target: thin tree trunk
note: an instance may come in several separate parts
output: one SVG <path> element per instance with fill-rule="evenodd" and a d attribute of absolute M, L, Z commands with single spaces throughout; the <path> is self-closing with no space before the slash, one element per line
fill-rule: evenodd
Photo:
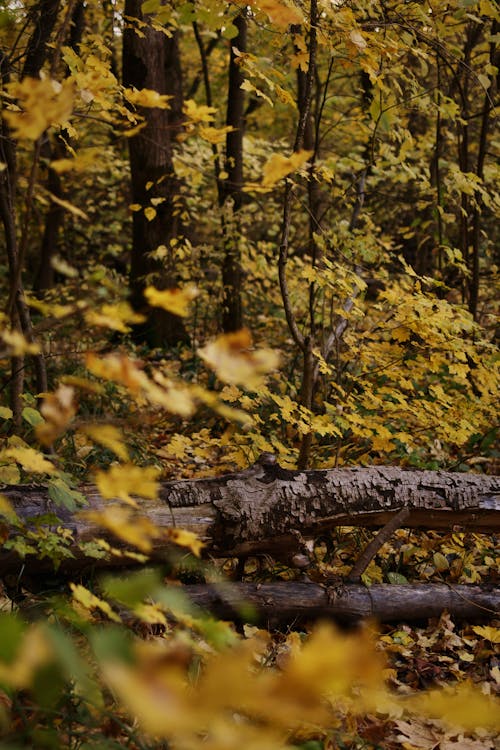
<path fill-rule="evenodd" d="M 233 129 L 227 133 L 225 168 L 228 176 L 222 184 L 221 194 L 223 214 L 224 256 L 222 272 L 223 294 L 222 327 L 225 332 L 238 331 L 243 325 L 241 263 L 238 241 L 239 232 L 234 225 L 237 221 L 237 213 L 241 206 L 242 200 L 243 168 L 243 143 L 245 120 L 245 94 L 241 87 L 244 77 L 234 50 L 245 53 L 247 49 L 247 21 L 246 14 L 244 10 L 236 19 L 234 23 L 238 30 L 238 34 L 231 42 L 226 124 Z M 225 209 L 229 213 L 229 217 L 225 215 Z"/>

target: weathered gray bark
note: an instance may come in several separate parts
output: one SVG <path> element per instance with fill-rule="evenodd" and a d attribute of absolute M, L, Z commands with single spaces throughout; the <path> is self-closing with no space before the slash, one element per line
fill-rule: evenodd
<path fill-rule="evenodd" d="M 162 482 L 158 501 L 139 500 L 141 510 L 159 528 L 176 526 L 196 532 L 215 556 L 244 556 L 267 553 L 277 558 L 290 558 L 300 549 L 303 537 L 314 537 L 338 525 L 381 527 L 404 507 L 410 511 L 404 521 L 404 527 L 443 529 L 456 528 L 479 531 L 494 532 L 500 530 L 500 477 L 456 473 L 421 471 L 406 471 L 393 467 L 354 468 L 318 471 L 293 471 L 282 469 L 271 454 L 264 454 L 257 463 L 238 473 L 207 479 Z M 28 486 L 2 490 L 23 519 L 49 512 L 56 512 L 63 522 L 73 530 L 76 542 L 104 536 L 102 529 L 81 514 L 74 514 L 54 506 L 43 487 Z M 102 507 L 104 502 L 94 486 L 81 487 L 91 509 Z M 159 538 L 155 551 L 157 557 L 164 556 L 167 544 Z M 0 569 L 5 570 L 8 559 L 0 557 Z"/>
<path fill-rule="evenodd" d="M 359 584 L 348 584 L 334 596 L 326 587 L 312 583 L 294 582 L 279 582 L 262 584 L 245 583 L 212 585 L 190 585 L 183 588 L 189 598 L 200 607 L 209 610 L 222 619 L 256 620 L 271 627 L 286 623 L 297 623 L 321 617 L 333 617 L 338 620 L 353 621 L 365 618 L 373 618 L 382 622 L 437 617 L 446 609 L 452 616 L 470 621 L 498 615 L 500 608 L 500 590 L 499 586 L 450 585 L 431 583 L 416 585 L 402 585 L 380 584 L 369 588 Z"/>

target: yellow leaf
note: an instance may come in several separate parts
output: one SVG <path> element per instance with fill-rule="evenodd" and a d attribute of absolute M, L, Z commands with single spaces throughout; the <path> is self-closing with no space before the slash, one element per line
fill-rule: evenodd
<path fill-rule="evenodd" d="M 0 461 L 5 458 L 11 459 L 22 466 L 27 472 L 54 474 L 56 470 L 53 464 L 45 458 L 42 454 L 30 447 L 9 447 L 0 453 Z"/>
<path fill-rule="evenodd" d="M 154 90 L 144 88 L 139 90 L 132 88 L 124 89 L 124 96 L 132 105 L 148 108 L 168 109 L 170 106 L 168 101 L 173 97 L 169 95 L 163 95 Z"/>
<path fill-rule="evenodd" d="M 198 131 L 201 138 L 206 141 L 212 144 L 217 144 L 225 142 L 227 133 L 234 131 L 234 128 L 230 126 L 220 128 L 206 127 L 200 126 Z"/>
<path fill-rule="evenodd" d="M 139 604 L 134 607 L 134 613 L 141 621 L 150 624 L 166 625 L 167 621 L 163 613 L 157 605 L 149 604 Z"/>
<path fill-rule="evenodd" d="M 60 174 L 72 171 L 76 173 L 80 173 L 95 169 L 96 165 L 102 161 L 102 149 L 98 147 L 81 148 L 76 155 L 71 158 L 64 158 L 55 160 L 50 163 L 51 169 Z"/>
<path fill-rule="evenodd" d="M 145 517 L 139 517 L 133 513 L 132 509 L 122 506 L 112 505 L 107 507 L 102 511 L 90 511 L 82 513 L 82 517 L 103 527 L 125 542 L 130 544 L 139 549 L 145 553 L 149 553 L 152 548 L 152 540 L 158 536 L 158 529 Z"/>
<path fill-rule="evenodd" d="M 88 425 L 81 430 L 90 437 L 94 441 L 113 451 L 121 461 L 128 461 L 129 457 L 128 450 L 123 440 L 122 432 L 116 427 L 112 425 Z"/>
<path fill-rule="evenodd" d="M 157 214 L 156 210 L 153 207 L 149 206 L 144 209 L 144 214 L 147 220 L 151 221 L 155 218 Z"/>
<path fill-rule="evenodd" d="M 184 102 L 183 111 L 187 118 L 191 123 L 206 122 L 211 122 L 214 120 L 214 116 L 216 112 L 216 108 L 203 105 L 198 105 L 194 100 L 190 99 Z"/>
<path fill-rule="evenodd" d="M 279 355 L 274 351 L 269 349 L 251 350 L 252 342 L 251 335 L 248 329 L 244 328 L 236 332 L 222 335 L 198 351 L 199 355 L 208 365 L 214 369 L 220 379 L 228 383 L 241 385 L 248 389 L 256 390 L 262 385 L 266 374 L 278 367 L 279 363 Z"/>
<path fill-rule="evenodd" d="M 82 585 L 78 584 L 70 583 L 70 587 L 72 591 L 73 600 L 90 612 L 94 609 L 99 609 L 111 620 L 120 623 L 121 619 L 112 609 L 109 603 L 99 598 Z"/>
<path fill-rule="evenodd" d="M 147 376 L 141 371 L 133 360 L 124 355 L 111 355 L 104 358 L 100 358 L 92 352 L 86 355 L 86 365 L 90 372 L 95 375 L 110 380 L 121 383 L 127 387 L 133 393 L 137 393 L 144 387 L 147 382 Z"/>
<path fill-rule="evenodd" d="M 11 350 L 11 356 L 17 357 L 21 357 L 25 354 L 35 354 L 39 353 L 40 349 L 39 345 L 28 341 L 20 331 L 5 329 L 0 334 L 0 335 L 4 342 Z"/>
<path fill-rule="evenodd" d="M 48 194 L 50 197 L 51 201 L 55 203 L 68 211 L 79 218 L 86 220 L 90 220 L 89 219 L 88 215 L 82 210 L 73 204 L 49 192 Z"/>
<path fill-rule="evenodd" d="M 186 317 L 189 312 L 189 304 L 198 294 L 198 290 L 195 285 L 189 284 L 181 288 L 175 289 L 159 290 L 151 286 L 146 288 L 144 295 L 150 305 L 164 309 L 176 315 Z"/>
<path fill-rule="evenodd" d="M 112 465 L 107 472 L 98 471 L 96 475 L 96 484 L 102 496 L 107 499 L 115 498 L 120 499 L 135 505 L 137 504 L 131 499 L 131 495 L 153 499 L 157 498 L 159 487 L 158 479 L 159 469 L 152 467 L 138 467 L 132 464 Z"/>
<path fill-rule="evenodd" d="M 437 571 L 442 572 L 449 569 L 449 562 L 447 558 L 440 552 L 436 552 L 433 556 L 433 564 Z"/>
<path fill-rule="evenodd" d="M 73 86 L 69 79 L 61 84 L 54 80 L 47 78 L 38 79 L 27 77 L 20 82 L 11 83 L 7 85 L 8 94 L 18 102 L 19 111 L 5 110 L 3 114 L 13 132 L 15 138 L 26 138 L 30 140 L 37 140 L 50 125 L 63 125 L 69 118 L 73 109 Z"/>
<path fill-rule="evenodd" d="M 435 717 L 445 721 L 453 726 L 460 726 L 470 730 L 478 728 L 489 728 L 500 729 L 500 701 L 484 694 L 475 685 L 463 684 L 453 691 L 437 690 L 432 690 L 414 699 L 409 699 L 409 704 L 414 706 L 420 711 L 428 716 Z"/>
<path fill-rule="evenodd" d="M 16 521 L 18 517 L 12 505 L 8 499 L 4 496 L 0 494 L 0 515 L 10 520 Z"/>
<path fill-rule="evenodd" d="M 78 271 L 65 260 L 59 256 L 55 255 L 51 260 L 51 265 L 54 270 L 61 274 L 70 278 L 75 278 L 79 275 Z"/>
<path fill-rule="evenodd" d="M 204 544 L 195 533 L 186 530 L 175 528 L 170 528 L 165 531 L 166 538 L 178 545 L 189 548 L 196 557 L 200 557 L 201 549 L 205 546 Z"/>
<path fill-rule="evenodd" d="M 474 626 L 472 629 L 476 634 L 488 640 L 492 643 L 500 644 L 500 629 L 492 626 Z"/>
<path fill-rule="evenodd" d="M 351 30 L 349 37 L 352 43 L 361 51 L 367 48 L 367 43 L 365 39 L 360 32 L 356 30 Z"/>
<path fill-rule="evenodd" d="M 260 10 L 267 15 L 271 22 L 275 24 L 280 29 L 284 30 L 290 25 L 303 23 L 303 17 L 298 8 L 290 6 L 285 3 L 278 0 L 250 0 L 249 4 L 253 9 Z"/>
<path fill-rule="evenodd" d="M 123 301 L 116 304 L 105 304 L 98 310 L 89 310 L 85 312 L 85 319 L 89 324 L 107 328 L 125 333 L 130 331 L 130 325 L 144 321 L 144 316 L 134 311 L 128 302 Z"/>
<path fill-rule="evenodd" d="M 45 395 L 40 411 L 46 421 L 36 426 L 36 433 L 39 440 L 45 445 L 49 445 L 62 434 L 76 413 L 76 408 L 74 402 L 74 389 L 68 385 L 60 385 L 54 393 L 49 393 Z"/>
<path fill-rule="evenodd" d="M 276 84 L 275 89 L 276 95 L 281 102 L 289 105 L 295 108 L 298 108 L 295 101 L 291 94 L 280 86 Z"/>
<path fill-rule="evenodd" d="M 0 682 L 19 689 L 25 689 L 30 688 L 35 674 L 41 667 L 49 662 L 53 656 L 53 652 L 41 627 L 36 626 L 32 626 L 27 632 L 23 639 L 15 659 L 8 663 L 0 662 Z"/>
<path fill-rule="evenodd" d="M 262 186 L 267 187 L 273 186 L 284 177 L 300 168 L 306 163 L 313 152 L 303 150 L 298 152 L 294 152 L 290 157 L 286 157 L 280 154 L 274 154 L 263 167 L 263 171 Z"/>
<path fill-rule="evenodd" d="M 154 377 L 156 382 L 152 382 L 145 373 L 141 371 L 135 362 L 128 357 L 124 356 L 111 355 L 101 359 L 93 353 L 89 353 L 86 358 L 86 363 L 90 372 L 97 376 L 121 383 L 128 388 L 131 393 L 137 397 L 142 395 L 152 403 L 158 404 L 171 412 L 187 417 L 193 413 L 195 406 L 194 397 L 191 396 L 191 389 L 182 384 L 178 385 L 163 377 L 161 373 L 155 372 Z"/>
<path fill-rule="evenodd" d="M 15 464 L 11 463 L 6 465 L 2 465 L 2 455 L 0 452 L 0 484 L 11 485 L 19 484 L 21 480 L 21 475 L 18 468 Z"/>

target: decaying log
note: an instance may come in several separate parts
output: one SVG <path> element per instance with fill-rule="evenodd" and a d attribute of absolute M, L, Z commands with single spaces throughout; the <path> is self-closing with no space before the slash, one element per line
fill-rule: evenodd
<path fill-rule="evenodd" d="M 278 582 L 262 584 L 247 583 L 212 585 L 192 585 L 184 587 L 184 591 L 193 602 L 205 610 L 209 610 L 219 618 L 244 621 L 253 620 L 273 627 L 285 623 L 289 625 L 314 619 L 330 617 L 347 622 L 370 618 L 383 622 L 425 619 L 431 617 L 439 617 L 445 609 L 455 618 L 471 621 L 494 617 L 500 613 L 500 588 L 486 585 L 449 585 L 433 583 L 405 585 L 377 584 L 368 588 L 360 584 L 347 584 L 341 588 L 329 591 L 327 587 L 305 582 Z"/>
<path fill-rule="evenodd" d="M 492 532 L 500 530 L 500 477 L 436 471 L 407 471 L 392 467 L 351 468 L 332 470 L 291 471 L 280 467 L 273 455 L 264 454 L 255 464 L 243 471 L 218 477 L 166 482 L 162 483 L 158 499 L 154 501 L 138 500 L 141 510 L 160 529 L 175 526 L 196 532 L 206 544 L 209 553 L 218 557 L 251 555 L 267 553 L 277 558 L 293 555 L 302 539 L 319 535 L 338 525 L 381 527 L 404 508 L 409 511 L 404 521 L 404 527 L 436 529 L 457 529 Z M 10 500 L 19 516 L 25 519 L 49 512 L 56 513 L 64 525 L 72 529 L 77 542 L 105 536 L 102 529 L 82 513 L 71 513 L 54 505 L 43 487 L 24 486 L 0 490 Z M 91 510 L 101 508 L 105 503 L 94 486 L 81 487 Z M 167 544 L 159 534 L 154 552 L 157 558 L 164 555 Z M 7 570 L 11 556 L 0 556 L 0 570 Z"/>

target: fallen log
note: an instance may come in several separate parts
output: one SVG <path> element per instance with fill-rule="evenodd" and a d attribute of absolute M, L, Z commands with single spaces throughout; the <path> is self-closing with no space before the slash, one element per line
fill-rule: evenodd
<path fill-rule="evenodd" d="M 157 500 L 139 500 L 140 510 L 159 530 L 152 553 L 152 559 L 163 559 L 169 545 L 161 531 L 174 526 L 198 533 L 211 556 L 222 557 L 269 554 L 276 558 L 289 559 L 302 549 L 303 539 L 317 536 L 338 525 L 382 527 L 396 514 L 406 508 L 404 526 L 412 528 L 472 530 L 492 533 L 500 530 L 500 477 L 437 471 L 408 471 L 393 467 L 350 468 L 331 470 L 292 471 L 282 468 L 272 454 L 263 454 L 255 464 L 240 472 L 212 478 L 162 482 Z M 85 563 L 77 544 L 106 535 L 101 527 L 83 512 L 73 513 L 55 506 L 48 496 L 46 487 L 18 486 L 0 490 L 12 503 L 17 514 L 24 519 L 47 513 L 56 513 L 64 526 L 72 531 L 76 544 L 71 548 L 77 558 L 62 562 L 73 569 Z M 101 509 L 112 501 L 104 501 L 95 486 L 81 487 L 91 510 Z M 0 554 L 0 572 L 11 569 L 20 563 L 14 554 Z M 27 557 L 26 566 L 43 564 L 40 559 Z M 106 565 L 109 561 L 94 560 L 92 566 Z M 114 560 L 115 564 L 127 564 L 125 560 Z"/>
<path fill-rule="evenodd" d="M 208 585 L 189 585 L 182 588 L 193 603 L 222 619 L 258 622 L 273 628 L 283 624 L 291 625 L 314 619 L 331 617 L 339 621 L 350 622 L 370 618 L 383 622 L 426 619 L 430 617 L 439 617 L 445 609 L 455 618 L 471 621 L 498 616 L 500 609 L 500 587 L 485 585 L 450 585 L 433 583 L 400 585 L 377 584 L 368 588 L 360 584 L 347 584 L 331 588 L 310 582 L 279 582 L 260 584 L 248 583 Z"/>

